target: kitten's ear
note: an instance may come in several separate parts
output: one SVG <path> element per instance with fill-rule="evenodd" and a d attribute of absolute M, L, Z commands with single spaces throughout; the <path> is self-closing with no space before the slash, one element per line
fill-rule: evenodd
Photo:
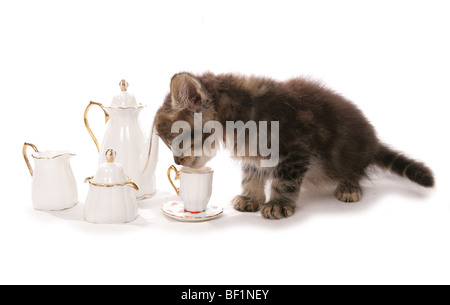
<path fill-rule="evenodd" d="M 202 107 L 203 100 L 205 100 L 206 94 L 199 81 L 193 76 L 189 74 L 185 73 L 181 73 L 173 76 L 170 87 L 171 89 L 172 107 L 180 110 L 187 109 L 194 112 L 199 112 Z"/>

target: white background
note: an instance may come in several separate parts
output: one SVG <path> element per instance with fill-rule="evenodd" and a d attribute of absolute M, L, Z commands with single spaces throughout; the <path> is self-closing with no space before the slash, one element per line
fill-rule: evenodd
<path fill-rule="evenodd" d="M 2 148 L 1 152 L 0 283 L 87 284 L 368 284 L 450 283 L 450 229 L 448 112 L 450 76 L 450 25 L 448 1 L 227 1 L 2 1 L 0 13 L 0 83 Z M 224 153 L 209 164 L 216 170 L 212 202 L 225 208 L 224 216 L 216 220 L 197 224 L 176 222 L 161 215 L 160 204 L 174 196 L 166 177 L 166 170 L 172 163 L 170 152 L 161 144 L 157 172 L 158 196 L 141 203 L 140 219 L 129 225 L 91 225 L 82 221 L 82 204 L 72 210 L 55 213 L 36 212 L 32 209 L 30 189 L 31 179 L 21 155 L 22 143 L 26 141 L 36 144 L 40 150 L 67 149 L 77 153 L 71 164 L 78 182 L 80 202 L 88 191 L 83 179 L 96 173 L 97 151 L 83 125 L 83 112 L 90 100 L 108 104 L 119 91 L 118 82 L 125 77 L 130 83 L 129 91 L 140 102 L 149 105 L 141 115 L 142 127 L 148 132 L 154 114 L 168 91 L 170 77 L 179 71 L 202 72 L 235 72 L 269 76 L 279 80 L 301 75 L 322 81 L 355 102 L 376 127 L 381 139 L 429 165 L 435 172 L 437 184 L 435 190 L 425 190 L 407 181 L 385 174 L 378 175 L 364 185 L 364 198 L 360 203 L 347 205 L 335 200 L 331 188 L 320 192 L 310 189 L 303 190 L 296 214 L 287 220 L 267 221 L 257 213 L 243 214 L 233 210 L 229 201 L 240 192 L 240 169 Z M 100 139 L 105 129 L 99 109 L 90 113 L 91 126 Z"/>

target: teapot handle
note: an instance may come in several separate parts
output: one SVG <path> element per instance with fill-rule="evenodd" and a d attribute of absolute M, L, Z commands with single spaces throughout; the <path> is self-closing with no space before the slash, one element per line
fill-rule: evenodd
<path fill-rule="evenodd" d="M 106 111 L 101 103 L 90 101 L 90 102 L 86 109 L 84 113 L 84 121 L 86 128 L 87 129 L 97 148 L 98 152 L 100 152 L 100 147 L 99 143 L 96 138 L 91 129 L 88 120 L 88 113 L 91 107 L 95 105 L 99 106 L 103 111 L 105 115 L 105 125 L 109 120 L 109 115 L 107 111 Z"/>
<path fill-rule="evenodd" d="M 24 159 L 32 177 L 34 172 L 32 167 L 29 161 L 27 154 L 27 148 L 29 147 L 34 148 L 32 149 L 36 152 L 39 152 L 36 146 L 30 143 L 26 143 L 26 141 L 23 146 L 23 151 L 22 149 Z"/>
<path fill-rule="evenodd" d="M 168 170 L 167 173 L 168 178 L 177 195 L 179 196 L 179 193 L 180 189 L 175 186 L 171 178 L 171 174 L 170 176 L 172 170 L 175 171 L 176 175 L 175 176 L 175 180 L 179 180 L 180 179 L 179 172 L 173 164 Z"/>

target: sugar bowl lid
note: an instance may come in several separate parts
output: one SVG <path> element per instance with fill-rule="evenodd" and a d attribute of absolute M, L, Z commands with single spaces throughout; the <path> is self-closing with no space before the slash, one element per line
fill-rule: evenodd
<path fill-rule="evenodd" d="M 116 153 L 113 149 L 108 149 L 105 154 L 106 158 L 106 162 L 102 163 L 98 168 L 96 175 L 93 177 L 86 178 L 85 182 L 89 182 L 91 185 L 108 187 L 123 186 L 127 185 L 132 187 L 137 190 L 139 190 L 138 186 L 128 177 L 124 173 L 123 169 L 119 163 L 115 162 Z"/>
<path fill-rule="evenodd" d="M 128 81 L 127 83 L 124 79 L 120 81 L 119 85 L 121 89 L 121 93 L 113 97 L 111 105 L 108 107 L 113 108 L 138 108 L 143 107 L 142 105 L 137 103 L 135 98 L 133 94 L 128 93 L 127 89 L 129 85 Z"/>

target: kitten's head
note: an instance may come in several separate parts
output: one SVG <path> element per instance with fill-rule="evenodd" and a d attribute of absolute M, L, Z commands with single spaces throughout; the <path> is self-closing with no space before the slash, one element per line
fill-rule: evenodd
<path fill-rule="evenodd" d="M 203 152 L 202 156 L 195 156 L 194 151 L 195 140 L 194 137 L 194 113 L 202 113 L 202 127 L 207 122 L 215 119 L 216 113 L 210 96 L 198 78 L 188 73 L 180 73 L 173 76 L 170 86 L 170 92 L 166 97 L 164 103 L 157 112 L 155 118 L 155 124 L 156 132 L 165 144 L 167 145 L 174 155 L 174 160 L 177 165 L 188 166 L 194 168 L 202 168 L 212 157 L 206 156 Z M 180 135 L 183 130 L 175 128 L 174 133 L 172 126 L 177 122 L 186 122 L 190 125 L 191 134 L 190 132 L 191 143 L 190 147 L 184 147 L 181 155 L 176 152 L 174 140 Z M 201 142 L 201 147 L 203 147 L 203 143 L 209 135 L 202 133 Z"/>

